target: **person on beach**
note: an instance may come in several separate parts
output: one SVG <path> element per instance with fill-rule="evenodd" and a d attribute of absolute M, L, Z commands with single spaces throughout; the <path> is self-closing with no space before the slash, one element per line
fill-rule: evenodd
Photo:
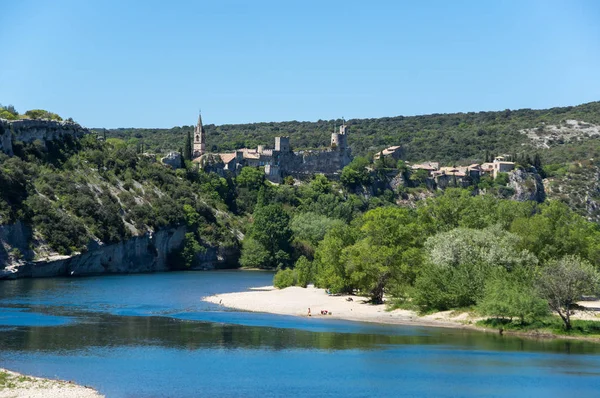
<path fill-rule="evenodd" d="M 311 310 L 312 309 L 308 308 L 308 315 L 310 318 L 311 314 Z"/>

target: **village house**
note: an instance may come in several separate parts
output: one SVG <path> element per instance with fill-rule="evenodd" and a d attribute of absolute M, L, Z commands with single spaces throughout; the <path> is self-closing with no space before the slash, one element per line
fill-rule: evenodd
<path fill-rule="evenodd" d="M 423 162 L 425 163 L 415 164 L 410 166 L 412 170 L 423 170 L 427 171 L 428 175 L 431 176 L 433 172 L 439 170 L 439 162 Z"/>
<path fill-rule="evenodd" d="M 507 160 L 511 158 L 506 155 L 504 156 L 499 156 L 494 159 L 493 164 L 493 179 L 497 178 L 498 174 L 508 172 L 514 170 L 515 166 L 515 163 Z"/>
<path fill-rule="evenodd" d="M 404 153 L 404 152 L 401 146 L 391 146 L 379 152 L 374 155 L 374 159 L 377 160 L 383 155 L 385 157 L 390 157 L 397 161 L 398 160 L 399 160 L 403 157 Z"/>

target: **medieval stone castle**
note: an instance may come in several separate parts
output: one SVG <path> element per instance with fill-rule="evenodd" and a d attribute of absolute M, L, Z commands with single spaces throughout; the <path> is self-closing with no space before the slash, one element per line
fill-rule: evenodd
<path fill-rule="evenodd" d="M 352 159 L 351 151 L 347 141 L 347 127 L 344 122 L 337 132 L 332 133 L 330 147 L 317 150 L 293 151 L 290 144 L 290 138 L 286 136 L 275 137 L 274 148 L 270 149 L 260 145 L 255 149 L 242 148 L 229 153 L 212 154 L 206 152 L 206 135 L 200 114 L 194 130 L 193 151 L 193 161 L 205 170 L 215 172 L 221 175 L 229 173 L 236 174 L 245 166 L 263 168 L 267 179 L 273 182 L 279 182 L 287 175 L 299 177 L 316 173 L 320 173 L 332 176 L 340 172 Z"/>

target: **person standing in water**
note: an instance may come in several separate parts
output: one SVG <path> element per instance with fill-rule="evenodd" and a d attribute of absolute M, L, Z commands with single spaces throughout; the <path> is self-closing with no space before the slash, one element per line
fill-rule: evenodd
<path fill-rule="evenodd" d="M 312 309 L 308 308 L 308 315 L 310 318 L 311 314 L 311 310 Z"/>

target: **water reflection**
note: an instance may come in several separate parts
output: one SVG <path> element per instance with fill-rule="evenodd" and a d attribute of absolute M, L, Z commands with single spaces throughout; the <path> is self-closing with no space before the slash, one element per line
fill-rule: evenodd
<path fill-rule="evenodd" d="M 600 388 L 600 355 L 600 345 L 583 341 L 537 340 L 462 330 L 364 324 L 327 319 L 290 317 L 232 311 L 200 301 L 202 296 L 269 284 L 272 275 L 257 273 L 217 273 L 180 273 L 92 278 L 28 280 L 0 283 L 0 365 L 41 376 L 63 378 L 94 386 L 110 397 L 167 396 L 320 396 L 395 396 L 400 395 L 427 396 L 562 396 L 576 389 L 578 396 L 596 396 Z"/>
<path fill-rule="evenodd" d="M 478 353 L 491 351 L 548 352 L 566 354 L 596 354 L 600 352 L 600 345 L 581 341 L 534 340 L 462 330 L 402 327 L 403 334 L 372 333 L 369 325 L 362 326 L 363 333 L 349 333 L 333 331 L 316 332 L 302 329 L 303 323 L 298 321 L 298 328 L 280 328 L 179 320 L 167 317 L 117 316 L 109 314 L 77 313 L 78 322 L 58 327 L 24 327 L 2 332 L 3 337 L 0 341 L 0 350 L 33 351 L 73 351 L 86 350 L 93 347 L 130 346 L 156 346 L 168 348 L 193 350 L 207 348 L 232 349 L 268 349 L 273 350 L 294 349 L 343 350 L 355 349 L 374 350 L 396 346 L 432 345 L 442 350 L 453 350 L 452 362 L 460 358 L 460 351 L 468 351 L 471 362 Z M 63 312 L 60 318 L 72 319 L 76 314 Z M 251 318 L 254 314 L 247 313 L 246 317 Z M 569 357 L 565 356 L 562 360 L 567 361 Z"/>

